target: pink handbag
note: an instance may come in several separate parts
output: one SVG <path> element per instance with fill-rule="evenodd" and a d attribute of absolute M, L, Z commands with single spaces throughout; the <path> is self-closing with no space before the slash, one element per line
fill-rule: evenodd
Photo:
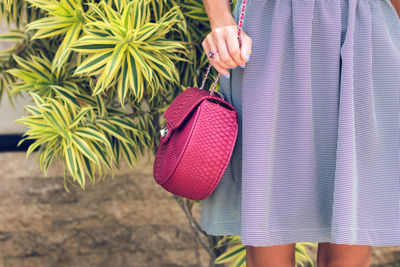
<path fill-rule="evenodd" d="M 219 73 L 213 85 L 211 92 L 203 89 L 211 65 L 210 63 L 200 88 L 193 87 L 183 90 L 173 101 L 163 115 L 167 122 L 165 128 L 161 130 L 160 142 L 155 157 L 153 168 L 154 181 L 170 193 L 193 200 L 202 200 L 208 197 L 214 190 L 222 177 L 231 158 L 238 132 L 237 112 L 233 106 L 224 99 L 223 95 L 218 92 L 214 96 L 214 90 L 220 75 Z M 246 0 L 243 1 L 238 27 L 238 37 L 240 34 L 245 8 Z"/>

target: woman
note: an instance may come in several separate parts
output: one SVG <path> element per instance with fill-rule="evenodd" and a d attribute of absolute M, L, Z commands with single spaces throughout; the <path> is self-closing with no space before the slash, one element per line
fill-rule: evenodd
<path fill-rule="evenodd" d="M 361 267 L 370 265 L 370 246 L 400 246 L 399 119 L 400 65 L 400 0 L 294 0 L 247 0 L 241 37 L 237 40 L 237 26 L 242 0 L 238 0 L 232 16 L 228 0 L 203 0 L 212 30 L 201 43 L 211 63 L 221 75 L 220 91 L 238 111 L 239 133 L 231 160 L 218 186 L 210 196 L 202 201 L 201 227 L 210 235 L 241 235 L 242 242 L 246 247 L 247 267 L 280 266 L 294 266 L 295 242 L 319 242 L 317 262 L 319 267 L 328 266 Z"/>

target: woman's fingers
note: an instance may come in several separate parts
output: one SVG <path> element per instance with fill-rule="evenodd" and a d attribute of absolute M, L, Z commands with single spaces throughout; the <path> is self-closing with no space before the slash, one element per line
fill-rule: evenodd
<path fill-rule="evenodd" d="M 242 30 L 239 38 L 238 38 L 236 25 L 230 25 L 213 28 L 212 32 L 208 34 L 202 43 L 203 48 L 211 64 L 216 68 L 219 73 L 224 74 L 228 78 L 229 73 L 228 69 L 234 68 L 238 66 L 244 67 L 244 64 L 248 62 L 250 58 L 252 42 L 251 38 Z M 211 51 L 216 52 L 212 59 L 208 54 Z"/>
<path fill-rule="evenodd" d="M 241 58 L 246 61 L 246 63 L 250 60 L 250 56 L 252 52 L 252 40 L 245 32 L 241 31 L 240 39 L 241 47 Z"/>
<path fill-rule="evenodd" d="M 212 37 L 211 33 L 203 40 L 202 45 L 204 50 L 210 62 L 218 72 L 228 77 L 229 75 L 228 67 L 221 62 L 218 49 Z M 208 54 L 211 51 L 216 52 L 213 57 L 214 58 L 210 58 Z"/>
<path fill-rule="evenodd" d="M 224 26 L 216 28 L 212 31 L 212 35 L 213 39 L 217 46 L 218 52 L 220 57 L 221 65 L 227 68 L 235 68 L 237 65 L 231 55 L 229 50 L 228 49 L 228 39 L 231 43 L 230 38 L 233 36 L 231 35 L 235 36 L 233 29 L 237 27 L 230 25 L 226 26 Z M 238 40 L 235 41 L 238 42 Z"/>
<path fill-rule="evenodd" d="M 234 62 L 234 65 L 230 67 L 232 67 L 233 68 L 239 65 L 242 65 L 246 63 L 246 60 L 241 58 L 241 50 L 239 41 L 237 33 L 237 28 L 235 32 L 236 33 L 229 34 L 227 37 L 227 45 L 229 53 Z"/>

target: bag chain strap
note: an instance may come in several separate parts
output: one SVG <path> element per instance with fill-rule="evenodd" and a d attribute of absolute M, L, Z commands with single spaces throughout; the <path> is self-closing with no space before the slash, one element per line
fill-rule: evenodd
<path fill-rule="evenodd" d="M 247 0 L 243 0 L 241 8 L 241 13 L 239 18 L 238 27 L 238 39 L 239 39 L 243 24 L 243 20 L 245 11 L 246 5 Z M 210 62 L 209 65 L 207 69 L 201 85 L 200 89 L 204 89 L 203 88 L 211 67 L 212 66 Z M 217 77 L 213 84 L 210 94 L 212 96 L 214 93 L 217 82 L 221 74 L 219 72 L 217 76 Z M 231 5 L 233 1 L 234 0 L 231 0 Z M 222 97 L 223 97 L 220 93 L 219 95 Z"/>

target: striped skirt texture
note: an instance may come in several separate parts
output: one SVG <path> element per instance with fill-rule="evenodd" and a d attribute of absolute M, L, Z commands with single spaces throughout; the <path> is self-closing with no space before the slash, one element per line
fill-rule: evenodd
<path fill-rule="evenodd" d="M 230 70 L 231 78 L 220 77 L 220 91 L 239 113 L 239 132 L 232 157 L 220 182 L 213 193 L 201 202 L 201 228 L 211 235 L 240 235 L 243 245 L 267 246 L 301 242 L 324 242 L 378 246 L 400 246 L 400 115 L 399 104 L 400 82 L 400 20 L 390 0 L 248 0 L 242 29 L 253 39 L 251 58 L 244 69 L 237 67 Z M 242 1 L 237 0 L 233 15 L 237 22 Z"/>

